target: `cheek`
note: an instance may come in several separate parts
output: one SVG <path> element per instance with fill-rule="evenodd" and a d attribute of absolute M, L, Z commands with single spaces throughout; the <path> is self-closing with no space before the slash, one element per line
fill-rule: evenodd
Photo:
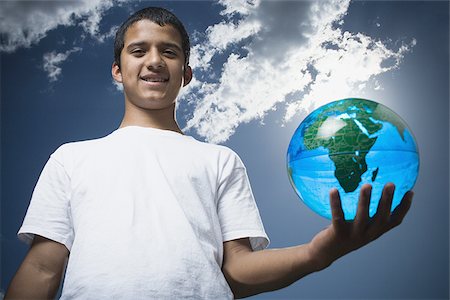
<path fill-rule="evenodd" d="M 180 83 L 180 87 L 184 82 L 184 68 L 179 69 L 179 67 L 176 72 L 176 74 L 178 81 L 176 81 Z"/>
<path fill-rule="evenodd" d="M 122 77 L 124 81 L 135 82 L 139 75 L 139 70 L 137 67 L 129 65 L 126 66 L 126 67 L 122 69 Z"/>

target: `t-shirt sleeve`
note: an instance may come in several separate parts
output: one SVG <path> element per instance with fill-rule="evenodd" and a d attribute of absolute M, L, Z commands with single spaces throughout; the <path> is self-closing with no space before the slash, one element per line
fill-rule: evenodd
<path fill-rule="evenodd" d="M 241 238 L 249 238 L 253 250 L 260 250 L 265 248 L 269 245 L 269 240 L 264 228 L 251 188 L 245 167 L 239 157 L 232 151 L 228 156 L 225 162 L 220 176 L 218 190 L 218 213 L 221 226 L 223 242 Z"/>
<path fill-rule="evenodd" d="M 30 245 L 35 235 L 39 235 L 55 241 L 65 245 L 70 252 L 73 241 L 74 235 L 70 211 L 70 179 L 61 161 L 61 146 L 52 154 L 43 169 L 33 192 L 31 200 L 22 225 L 18 232 L 18 238 Z"/>

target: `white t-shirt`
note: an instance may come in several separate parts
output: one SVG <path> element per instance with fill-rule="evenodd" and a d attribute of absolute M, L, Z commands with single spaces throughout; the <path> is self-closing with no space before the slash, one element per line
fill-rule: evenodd
<path fill-rule="evenodd" d="M 204 143 L 172 131 L 133 126 L 118 129 L 104 138 L 64 144 L 51 155 L 38 180 L 23 224 L 18 233 L 20 239 L 30 244 L 35 233 L 63 244 L 70 252 L 61 299 L 196 299 L 228 299 L 234 297 L 221 271 L 223 255 L 223 242 L 249 236 L 254 251 L 265 248 L 269 242 L 253 197 L 244 165 L 236 154 L 226 147 Z"/>

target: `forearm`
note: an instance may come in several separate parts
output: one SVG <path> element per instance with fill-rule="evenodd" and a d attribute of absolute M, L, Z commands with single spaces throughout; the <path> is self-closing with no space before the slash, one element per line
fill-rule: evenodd
<path fill-rule="evenodd" d="M 239 255 L 239 260 L 233 261 L 231 257 L 229 261 L 225 261 L 223 271 L 234 293 L 236 298 L 246 297 L 264 292 L 280 289 L 285 287 L 305 276 L 320 269 L 318 265 L 311 257 L 309 251 L 308 244 L 293 247 L 280 249 L 270 249 L 259 251 L 249 251 Z"/>
<path fill-rule="evenodd" d="M 53 273 L 29 262 L 24 261 L 15 275 L 12 280 L 7 291 L 4 299 L 54 299 L 59 288 L 60 282 L 62 277 L 62 273 Z"/>

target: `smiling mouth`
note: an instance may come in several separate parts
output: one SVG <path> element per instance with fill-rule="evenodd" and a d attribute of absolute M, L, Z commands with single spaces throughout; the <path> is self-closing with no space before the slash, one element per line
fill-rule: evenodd
<path fill-rule="evenodd" d="M 151 83 L 161 83 L 169 81 L 169 79 L 167 76 L 163 76 L 154 74 L 150 75 L 148 75 L 140 76 L 140 79 L 146 82 Z"/>
<path fill-rule="evenodd" d="M 140 78 L 144 81 L 149 82 L 167 82 L 168 80 L 169 79 L 157 78 L 149 78 L 151 79 L 144 78 Z"/>

